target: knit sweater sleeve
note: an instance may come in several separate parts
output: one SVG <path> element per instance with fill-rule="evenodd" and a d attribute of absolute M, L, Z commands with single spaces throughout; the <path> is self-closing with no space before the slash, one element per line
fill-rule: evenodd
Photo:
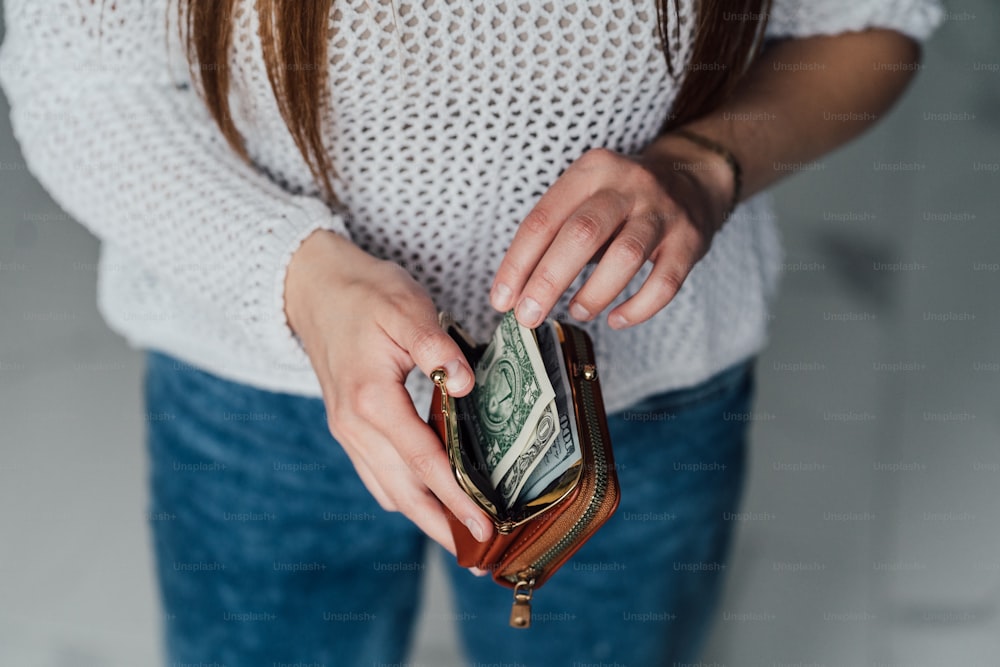
<path fill-rule="evenodd" d="M 841 0 L 773 0 L 766 36 L 772 38 L 830 35 L 873 28 L 882 28 L 895 30 L 919 41 L 926 40 L 940 24 L 945 16 L 940 0 L 854 0 L 847 2 Z"/>
<path fill-rule="evenodd" d="M 58 204 L 102 241 L 115 244 L 165 285 L 213 312 L 224 312 L 232 334 L 278 362 L 303 368 L 309 358 L 284 317 L 284 278 L 292 253 L 309 233 L 321 227 L 347 235 L 344 218 L 317 197 L 291 193 L 239 158 L 226 142 L 194 89 L 167 47 L 166 2 L 123 2 L 119 0 L 5 0 L 6 37 L 0 50 L 0 83 L 10 102 L 12 126 L 28 168 Z"/>

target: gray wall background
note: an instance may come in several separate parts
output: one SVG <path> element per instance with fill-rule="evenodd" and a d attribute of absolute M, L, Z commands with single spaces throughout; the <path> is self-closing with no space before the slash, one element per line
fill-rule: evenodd
<path fill-rule="evenodd" d="M 994 0 L 949 1 L 949 19 L 925 50 L 925 68 L 900 105 L 872 132 L 775 189 L 787 256 L 781 298 L 772 316 L 772 343 L 760 360 L 750 479 L 743 509 L 753 517 L 740 523 L 725 593 L 704 664 L 847 666 L 997 665 L 1000 653 L 1000 447 L 1000 347 L 1000 224 L 1000 49 L 996 46 L 1000 12 Z M 26 170 L 10 131 L 5 100 L 0 103 L 0 664 L 78 667 L 157 664 L 159 621 L 145 521 L 145 461 L 139 393 L 142 357 L 106 328 L 94 307 L 98 241 L 54 205 Z M 458 665 L 448 594 L 434 563 L 412 664 Z M 918 171 L 893 172 L 875 168 L 875 163 L 919 163 Z M 955 112 L 963 120 L 936 120 L 941 112 Z"/>

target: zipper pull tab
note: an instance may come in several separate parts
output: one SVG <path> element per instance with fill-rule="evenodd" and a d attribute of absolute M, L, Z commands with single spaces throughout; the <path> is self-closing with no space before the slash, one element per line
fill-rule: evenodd
<path fill-rule="evenodd" d="M 522 579 L 517 582 L 514 589 L 514 600 L 510 617 L 510 626 L 516 628 L 526 628 L 530 627 L 531 621 L 531 607 L 530 603 L 532 595 L 532 586 L 535 579 L 527 580 Z"/>

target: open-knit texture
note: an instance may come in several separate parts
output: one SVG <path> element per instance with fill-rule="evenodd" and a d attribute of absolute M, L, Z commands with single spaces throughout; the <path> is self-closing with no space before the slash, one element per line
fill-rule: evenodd
<path fill-rule="evenodd" d="M 270 390 L 320 396 L 320 387 L 303 348 L 283 316 L 283 286 L 287 263 L 300 242 L 317 227 L 345 234 L 374 256 L 397 261 L 426 287 L 439 309 L 452 311 L 477 337 L 486 337 L 501 316 L 489 307 L 488 292 L 495 271 L 519 223 L 550 184 L 587 149 L 599 146 L 634 155 L 655 139 L 682 81 L 668 72 L 657 36 L 655 0 L 335 0 L 329 54 L 330 112 L 324 120 L 324 140 L 336 171 L 336 207 L 323 200 L 279 113 L 266 76 L 252 1 L 243 2 L 231 54 L 233 113 L 254 164 L 247 165 L 229 148 L 191 84 L 169 0 L 4 0 L 7 34 L 0 53 L 0 82 L 11 104 L 13 126 L 29 169 L 64 209 L 101 239 L 98 307 L 109 326 L 138 348 L 157 348 L 221 376 Z M 594 338 L 607 408 L 616 411 L 652 393 L 692 384 L 762 349 L 783 255 L 767 198 L 758 196 L 738 207 L 671 303 L 646 324 L 613 332 L 603 316 L 585 326 Z M 885 26 L 924 40 L 943 18 L 935 0 L 776 0 L 768 32 L 770 37 L 803 36 Z M 670 12 L 675 62 L 689 63 L 693 0 L 682 0 L 679 15 Z M 430 382 L 416 370 L 406 383 L 421 414 L 428 406 Z M 648 263 L 617 302 L 636 292 L 649 271 Z M 565 317 L 568 298 L 583 281 L 586 271 L 553 312 Z"/>

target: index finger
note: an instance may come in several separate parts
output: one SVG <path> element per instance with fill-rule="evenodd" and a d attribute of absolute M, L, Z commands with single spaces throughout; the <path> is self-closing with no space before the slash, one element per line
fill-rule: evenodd
<path fill-rule="evenodd" d="M 578 162 L 574 162 L 545 192 L 519 226 L 512 241 L 499 266 L 490 294 L 491 305 L 498 311 L 505 312 L 514 306 L 531 274 L 556 236 L 563 223 L 596 189 L 596 183 L 577 167 Z"/>

